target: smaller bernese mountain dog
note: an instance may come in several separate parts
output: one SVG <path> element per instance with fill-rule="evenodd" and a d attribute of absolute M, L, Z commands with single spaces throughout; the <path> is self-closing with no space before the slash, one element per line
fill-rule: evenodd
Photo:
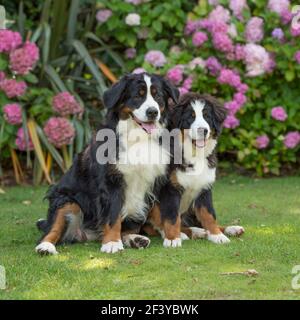
<path fill-rule="evenodd" d="M 151 226 L 163 236 L 165 247 L 180 247 L 183 239 L 206 238 L 215 243 L 226 243 L 230 241 L 225 235 L 234 236 L 241 235 L 244 231 L 243 227 L 239 226 L 220 227 L 217 223 L 212 198 L 212 186 L 216 177 L 216 168 L 217 164 L 216 151 L 217 140 L 221 132 L 222 124 L 226 116 L 226 110 L 213 96 L 194 93 L 189 93 L 182 96 L 178 104 L 174 107 L 170 116 L 169 130 L 180 129 L 180 133 L 177 137 L 177 151 L 173 147 L 173 156 L 168 175 L 168 182 L 164 184 L 160 191 L 157 202 L 150 212 L 144 230 L 151 233 Z M 175 163 L 176 153 L 179 153 L 181 161 Z"/>
<path fill-rule="evenodd" d="M 83 152 L 75 158 L 72 166 L 56 185 L 52 186 L 47 195 L 49 202 L 48 216 L 46 220 L 38 220 L 37 227 L 44 233 L 35 250 L 41 254 L 57 254 L 55 245 L 61 243 L 80 242 L 91 240 L 98 240 L 102 242 L 101 252 L 113 253 L 123 250 L 123 243 L 131 247 L 147 247 L 151 241 L 147 238 L 139 235 L 139 226 L 145 222 L 149 211 L 155 201 L 160 187 L 166 176 L 168 165 L 170 161 L 170 153 L 164 149 L 161 143 L 158 129 L 165 128 L 170 101 L 176 103 L 180 92 L 168 81 L 159 75 L 142 74 L 130 74 L 125 76 L 104 93 L 104 104 L 107 109 L 107 115 L 97 134 Z M 107 145 L 109 134 L 105 138 L 97 139 L 108 131 L 113 133 L 112 140 L 115 136 L 115 145 Z M 160 155 L 160 161 L 147 161 L 152 155 Z M 99 152 L 109 146 L 102 156 L 108 156 L 105 162 L 101 156 L 99 162 Z M 126 221 L 123 226 L 123 235 L 121 239 L 122 221 Z M 140 161 L 141 155 L 146 161 Z"/>

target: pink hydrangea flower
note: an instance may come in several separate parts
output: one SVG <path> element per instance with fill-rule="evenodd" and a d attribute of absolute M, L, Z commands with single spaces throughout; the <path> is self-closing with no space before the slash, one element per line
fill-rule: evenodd
<path fill-rule="evenodd" d="M 237 73 L 230 69 L 222 68 L 218 77 L 217 80 L 220 84 L 227 84 L 235 88 L 237 88 L 240 86 L 241 82 L 240 76 Z"/>
<path fill-rule="evenodd" d="M 281 41 L 284 39 L 284 33 L 282 29 L 280 28 L 275 28 L 272 32 L 272 37 Z"/>
<path fill-rule="evenodd" d="M 51 117 L 47 122 L 44 127 L 44 131 L 50 143 L 52 143 L 55 147 L 60 148 L 63 146 L 70 144 L 75 136 L 75 130 L 73 126 L 69 120 L 65 118 L 57 117 Z"/>
<path fill-rule="evenodd" d="M 218 74 L 222 67 L 221 63 L 218 60 L 218 59 L 212 56 L 206 60 L 206 67 L 210 72 L 212 75 L 216 76 Z"/>
<path fill-rule="evenodd" d="M 148 38 L 149 33 L 149 29 L 147 28 L 142 28 L 140 29 L 139 30 L 137 36 L 138 39 L 144 40 Z"/>
<path fill-rule="evenodd" d="M 12 30 L 1 29 L 0 32 L 0 52 L 8 53 L 20 46 L 22 43 L 22 39 L 20 33 L 11 31 Z"/>
<path fill-rule="evenodd" d="M 125 57 L 128 59 L 132 59 L 136 57 L 136 49 L 134 48 L 127 48 L 125 51 Z"/>
<path fill-rule="evenodd" d="M 293 37 L 297 37 L 300 36 L 300 27 L 295 27 L 292 25 L 290 29 L 290 32 Z"/>
<path fill-rule="evenodd" d="M 6 76 L 4 72 L 0 71 L 0 84 L 6 77 Z"/>
<path fill-rule="evenodd" d="M 20 105 L 16 103 L 12 103 L 14 104 L 7 104 L 3 107 L 4 117 L 7 122 L 12 125 L 18 125 L 22 123 L 22 110 Z"/>
<path fill-rule="evenodd" d="M 4 79 L 0 84 L 0 89 L 4 91 L 8 98 L 20 97 L 21 96 L 24 94 L 27 88 L 27 86 L 25 82 L 23 81 L 17 82 L 16 80 L 12 79 Z"/>
<path fill-rule="evenodd" d="M 178 85 L 182 82 L 183 78 L 183 67 L 180 65 L 176 65 L 176 66 L 170 69 L 169 70 L 167 73 L 167 79 L 171 81 L 174 85 Z"/>
<path fill-rule="evenodd" d="M 75 97 L 68 92 L 62 92 L 53 97 L 52 104 L 53 110 L 62 116 L 66 116 L 70 115 L 81 114 L 83 113 L 83 110 L 80 104 L 76 101 Z"/>
<path fill-rule="evenodd" d="M 227 53 L 233 52 L 234 47 L 231 39 L 227 34 L 220 32 L 218 32 L 213 35 L 213 44 L 215 48 L 216 49 L 222 52 Z"/>
<path fill-rule="evenodd" d="M 239 92 L 238 92 L 234 94 L 234 101 L 241 107 L 247 102 L 247 98 L 243 93 Z"/>
<path fill-rule="evenodd" d="M 183 87 L 179 87 L 181 88 L 178 88 L 180 95 L 181 96 L 189 92 L 189 90 Z"/>
<path fill-rule="evenodd" d="M 34 149 L 34 145 L 33 144 L 30 136 L 28 136 L 28 143 L 27 145 L 26 141 L 25 133 L 22 127 L 20 128 L 19 128 L 17 132 L 17 136 L 15 141 L 16 147 L 17 145 L 18 150 L 22 151 L 26 151 L 29 150 L 29 151 Z"/>
<path fill-rule="evenodd" d="M 10 53 L 10 67 L 14 72 L 18 74 L 23 75 L 27 74 L 30 70 L 32 70 L 36 62 L 38 61 L 39 57 L 39 49 L 36 45 L 35 43 L 32 43 L 28 41 L 24 44 L 24 46 L 15 50 Z"/>
<path fill-rule="evenodd" d="M 112 11 L 108 9 L 102 9 L 97 12 L 96 17 L 97 21 L 101 23 L 101 24 L 106 22 L 112 15 Z"/>
<path fill-rule="evenodd" d="M 182 87 L 189 91 L 192 87 L 193 79 L 193 78 L 194 77 L 190 76 L 186 78 L 183 83 Z"/>
<path fill-rule="evenodd" d="M 167 61 L 165 56 L 162 51 L 156 50 L 150 50 L 145 56 L 145 61 L 154 66 L 155 67 L 162 67 Z"/>
<path fill-rule="evenodd" d="M 237 44 L 235 47 L 234 52 L 235 50 L 235 60 L 239 61 L 244 60 L 246 55 L 245 54 L 245 49 L 243 45 Z"/>
<path fill-rule="evenodd" d="M 219 0 L 208 0 L 208 3 L 213 6 L 215 6 L 219 4 Z"/>
<path fill-rule="evenodd" d="M 269 0 L 268 3 L 268 8 L 270 11 L 278 13 L 281 17 L 281 14 L 285 11 L 289 10 L 290 2 L 289 0 Z"/>
<path fill-rule="evenodd" d="M 287 114 L 284 108 L 280 106 L 272 108 L 271 113 L 271 115 L 274 119 L 282 122 L 286 120 L 287 118 Z"/>
<path fill-rule="evenodd" d="M 139 74 L 144 73 L 147 71 L 145 69 L 140 67 L 141 68 L 137 68 L 132 71 L 132 74 Z"/>
<path fill-rule="evenodd" d="M 141 19 L 140 15 L 135 13 L 131 13 L 127 15 L 125 19 L 125 23 L 130 26 L 136 26 L 140 25 Z"/>
<path fill-rule="evenodd" d="M 285 137 L 284 138 L 284 144 L 287 148 L 291 149 L 296 147 L 300 142 L 300 133 L 298 131 L 295 131 L 287 133 Z"/>
<path fill-rule="evenodd" d="M 237 29 L 235 25 L 236 24 L 231 23 L 228 28 L 227 32 L 230 36 L 230 37 L 234 39 L 235 38 L 236 38 L 238 34 Z"/>
<path fill-rule="evenodd" d="M 229 128 L 233 129 L 239 126 L 240 124 L 239 118 L 238 120 L 234 115 L 228 115 L 225 120 L 223 125 L 224 125 L 225 128 Z"/>
<path fill-rule="evenodd" d="M 233 116 L 237 111 L 241 109 L 241 105 L 238 104 L 237 101 L 233 100 L 233 101 L 226 102 L 224 105 L 224 106 L 228 111 L 228 115 L 229 115 Z"/>
<path fill-rule="evenodd" d="M 248 89 L 248 85 L 241 83 L 237 88 L 238 92 L 244 94 L 248 91 L 249 87 Z"/>
<path fill-rule="evenodd" d="M 245 35 L 247 42 L 254 43 L 260 42 L 263 38 L 264 34 L 264 22 L 262 18 L 256 17 L 252 17 L 248 22 L 246 26 L 246 30 Z"/>
<path fill-rule="evenodd" d="M 195 47 L 201 47 L 203 44 L 204 43 L 208 40 L 208 38 L 206 34 L 206 33 L 199 31 L 197 32 L 195 32 L 192 38 L 192 42 Z"/>
<path fill-rule="evenodd" d="M 133 5 L 138 5 L 142 3 L 144 1 L 142 0 L 125 0 L 125 2 L 135 4 Z"/>
<path fill-rule="evenodd" d="M 197 30 L 198 26 L 198 25 L 197 21 L 190 20 L 189 19 L 186 23 L 184 31 L 185 35 L 189 35 L 193 33 Z"/>
<path fill-rule="evenodd" d="M 250 43 L 250 44 L 245 45 L 245 57 L 247 72 L 247 76 L 252 77 L 253 77 L 264 74 L 268 69 L 270 65 L 270 56 L 266 50 L 265 49 L 265 48 L 259 45 Z"/>
<path fill-rule="evenodd" d="M 211 21 L 220 21 L 225 23 L 229 22 L 230 18 L 230 14 L 229 10 L 225 9 L 223 6 L 219 5 L 217 7 L 210 12 L 208 19 Z"/>
<path fill-rule="evenodd" d="M 300 50 L 296 52 L 294 56 L 295 59 L 298 64 L 300 64 Z"/>
<path fill-rule="evenodd" d="M 256 138 L 256 147 L 259 149 L 264 149 L 268 146 L 270 141 L 268 136 L 266 135 L 261 135 Z"/>
<path fill-rule="evenodd" d="M 287 9 L 288 10 L 283 10 L 281 13 L 281 22 L 285 25 L 286 25 L 291 22 L 292 18 L 293 20 L 293 15 L 291 11 Z"/>
<path fill-rule="evenodd" d="M 233 11 L 234 16 L 241 20 L 243 16 L 242 15 L 244 9 L 248 8 L 247 4 L 247 0 L 230 0 L 229 8 Z"/>

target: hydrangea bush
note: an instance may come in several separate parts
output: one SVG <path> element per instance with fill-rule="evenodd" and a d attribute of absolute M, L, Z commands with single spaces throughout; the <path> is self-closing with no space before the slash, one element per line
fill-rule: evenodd
<path fill-rule="evenodd" d="M 26 122 L 31 119 L 36 123 L 36 126 L 41 128 L 47 142 L 60 149 L 72 143 L 76 135 L 73 121 L 75 117 L 81 118 L 84 110 L 81 104 L 68 92 L 64 92 L 56 93 L 46 88 L 41 87 L 37 85 L 38 80 L 33 72 L 39 61 L 39 49 L 35 43 L 28 41 L 23 42 L 20 33 L 5 29 L 0 31 L 0 140 L 1 160 L 11 157 L 11 153 L 14 149 L 20 152 L 35 150 L 31 135 Z"/>
<path fill-rule="evenodd" d="M 144 41 L 139 35 L 144 31 L 144 26 L 150 26 L 155 34 L 154 19 L 149 11 L 150 3 L 160 6 L 154 1 L 143 3 L 146 1 L 124 1 L 131 4 L 123 5 L 126 13 L 142 13 L 144 5 L 149 13 L 149 17 L 140 15 L 140 19 L 130 19 L 131 23 L 119 16 L 121 10 L 114 10 L 122 1 L 115 0 L 111 6 L 105 1 L 100 2 L 112 11 L 106 23 L 101 23 L 100 30 L 112 28 L 108 22 L 115 16 L 119 23 L 115 21 L 116 33 L 122 22 L 131 43 L 127 43 L 125 39 L 119 39 L 123 43 L 136 48 L 127 49 L 126 54 L 131 61 L 127 67 L 134 72 L 150 71 L 166 75 L 180 90 L 182 94 L 192 90 L 212 94 L 220 98 L 229 112 L 224 124 L 225 128 L 220 143 L 219 149 L 225 159 L 235 160 L 245 169 L 254 169 L 261 175 L 270 173 L 279 175 L 281 167 L 289 167 L 299 159 L 300 136 L 300 97 L 299 93 L 300 73 L 300 20 L 289 0 L 250 1 L 242 0 L 215 0 L 201 1 L 187 14 L 184 27 L 178 22 L 172 33 L 172 37 L 165 35 L 163 30 L 156 30 L 168 39 L 160 49 L 152 43 L 153 35 L 146 34 Z M 181 1 L 175 1 L 177 5 Z M 139 58 L 143 55 L 143 61 Z"/>

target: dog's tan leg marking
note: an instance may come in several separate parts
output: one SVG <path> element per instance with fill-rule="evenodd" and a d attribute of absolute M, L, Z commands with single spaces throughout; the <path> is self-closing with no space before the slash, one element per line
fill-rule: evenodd
<path fill-rule="evenodd" d="M 196 208 L 195 210 L 196 216 L 198 220 L 201 224 L 203 228 L 207 230 L 208 233 L 207 238 L 208 240 L 213 242 L 214 243 L 221 244 L 230 242 L 230 240 L 225 236 L 220 228 L 217 223 L 216 219 L 209 212 L 206 207 L 202 207 L 200 208 Z"/>
<path fill-rule="evenodd" d="M 101 251 L 103 252 L 110 253 L 115 253 L 124 249 L 123 244 L 121 238 L 121 217 L 119 217 L 115 223 L 114 225 L 106 224 L 103 229 L 103 234 Z"/>
<path fill-rule="evenodd" d="M 56 244 L 61 238 L 63 234 L 66 224 L 66 215 L 69 214 L 77 215 L 80 214 L 81 210 L 79 206 L 77 204 L 73 203 L 67 203 L 61 208 L 57 210 L 57 212 L 55 220 L 49 232 L 44 238 L 41 242 L 49 242 L 53 244 Z"/>

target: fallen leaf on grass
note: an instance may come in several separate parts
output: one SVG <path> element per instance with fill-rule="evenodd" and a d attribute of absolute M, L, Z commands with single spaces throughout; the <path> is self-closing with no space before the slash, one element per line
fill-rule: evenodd
<path fill-rule="evenodd" d="M 248 269 L 248 270 L 240 272 L 229 272 L 221 273 L 221 275 L 240 275 L 253 276 L 257 276 L 259 273 L 254 269 Z"/>
<path fill-rule="evenodd" d="M 28 206 L 29 205 L 31 205 L 31 201 L 27 200 L 26 200 L 21 203 Z"/>
<path fill-rule="evenodd" d="M 0 194 L 5 194 L 6 193 L 1 187 L 0 190 Z"/>

